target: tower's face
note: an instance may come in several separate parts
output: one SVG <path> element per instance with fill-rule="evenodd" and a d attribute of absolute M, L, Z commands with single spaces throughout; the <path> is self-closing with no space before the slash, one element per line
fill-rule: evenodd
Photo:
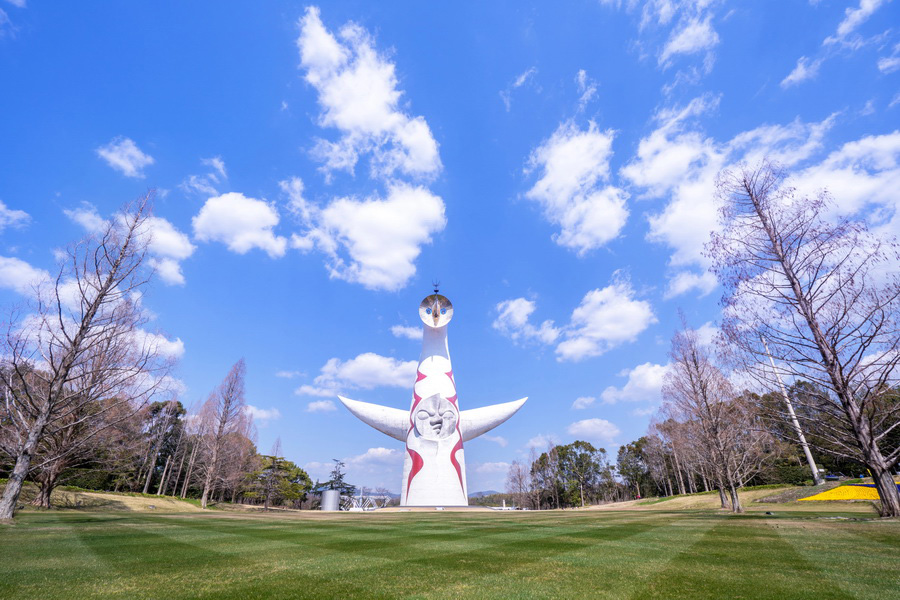
<path fill-rule="evenodd" d="M 426 439 L 434 440 L 447 438 L 455 432 L 458 420 L 457 410 L 454 405 L 437 393 L 424 399 L 417 405 L 414 417 L 415 427 L 418 434 Z"/>
<path fill-rule="evenodd" d="M 420 302 L 419 313 L 420 317 L 425 325 L 435 328 L 446 325 L 451 320 L 453 313 L 453 307 L 449 299 L 439 294 L 433 294 L 428 296 Z"/>

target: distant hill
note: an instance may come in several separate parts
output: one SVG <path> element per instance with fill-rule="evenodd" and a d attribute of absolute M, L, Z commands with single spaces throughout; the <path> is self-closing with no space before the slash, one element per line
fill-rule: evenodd
<path fill-rule="evenodd" d="M 488 490 L 486 491 L 481 491 L 469 493 L 468 496 L 470 498 L 480 498 L 501 493 L 497 491 L 493 490 Z"/>

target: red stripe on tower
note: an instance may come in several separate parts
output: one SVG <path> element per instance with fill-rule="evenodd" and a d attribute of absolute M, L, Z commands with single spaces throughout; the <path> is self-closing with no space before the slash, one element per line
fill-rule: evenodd
<path fill-rule="evenodd" d="M 407 447 L 407 450 L 412 460 L 412 466 L 407 484 L 407 490 L 406 499 L 408 502 L 408 498 L 411 485 L 414 478 L 422 468 L 424 464 L 422 457 L 415 451 Z M 460 470 L 458 466 L 456 470 Z"/>
<path fill-rule="evenodd" d="M 459 480 L 462 492 L 465 492 L 465 488 L 463 482 L 461 470 L 461 466 L 456 458 L 456 453 L 463 449 L 463 442 L 461 434 L 459 440 L 451 452 L 451 461 L 455 468 L 458 475 Z"/>

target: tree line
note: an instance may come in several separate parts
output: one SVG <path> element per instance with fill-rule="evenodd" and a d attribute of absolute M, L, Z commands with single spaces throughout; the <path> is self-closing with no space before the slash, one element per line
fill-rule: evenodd
<path fill-rule="evenodd" d="M 172 375 L 175 360 L 165 352 L 164 336 L 146 331 L 151 317 L 140 301 L 152 278 L 154 262 L 148 253 L 152 242 L 152 193 L 128 204 L 97 231 L 67 248 L 54 278 L 35 283 L 27 305 L 10 310 L 0 343 L 0 476 L 7 477 L 0 502 L 0 521 L 14 517 L 26 481 L 32 481 L 39 490 L 32 503 L 49 508 L 52 490 L 63 484 L 101 490 L 138 492 L 198 499 L 204 509 L 214 500 L 299 505 L 313 486 L 306 472 L 280 455 L 280 443 L 270 456 L 257 452 L 254 425 L 244 399 L 245 362 L 241 358 L 197 410 L 189 413 L 179 399 Z"/>
<path fill-rule="evenodd" d="M 900 459 L 900 283 L 898 242 L 871 230 L 865 221 L 842 213 L 825 191 L 814 197 L 798 196 L 779 167 L 764 160 L 755 167 L 742 166 L 721 172 L 717 181 L 721 228 L 713 232 L 704 252 L 724 291 L 719 339 L 703 341 L 682 316 L 682 328 L 673 335 L 660 407 L 646 435 L 619 448 L 616 472 L 632 497 L 718 491 L 722 507 L 742 512 L 739 489 L 753 483 L 818 483 L 822 467 L 833 472 L 871 476 L 878 492 L 882 516 L 900 516 L 900 495 L 893 479 Z M 580 502 L 583 486 L 577 472 L 562 468 L 568 446 L 552 447 L 529 465 L 514 463 L 509 473 L 508 490 L 530 507 L 574 505 L 576 482 Z M 613 490 L 603 468 L 594 466 L 588 497 L 597 497 L 599 489 Z"/>

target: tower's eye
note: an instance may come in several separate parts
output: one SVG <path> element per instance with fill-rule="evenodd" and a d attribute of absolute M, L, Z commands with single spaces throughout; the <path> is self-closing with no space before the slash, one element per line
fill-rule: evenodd
<path fill-rule="evenodd" d="M 441 308 L 440 312 L 442 315 L 446 314 L 446 308 Z"/>
<path fill-rule="evenodd" d="M 426 308 L 425 312 L 427 313 L 425 314 L 430 314 L 432 313 L 432 309 L 430 308 Z"/>

